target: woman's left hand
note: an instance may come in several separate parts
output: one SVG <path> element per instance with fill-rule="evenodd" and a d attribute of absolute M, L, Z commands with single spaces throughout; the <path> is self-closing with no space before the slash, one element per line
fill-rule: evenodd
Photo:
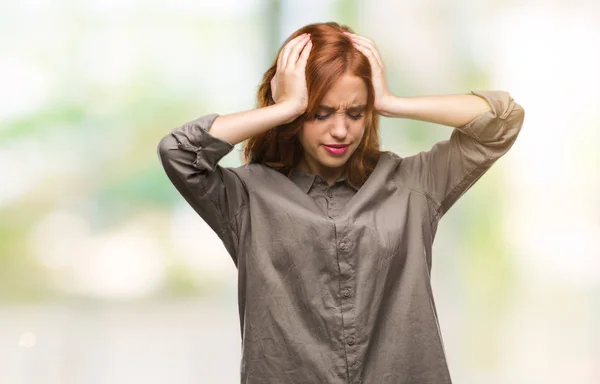
<path fill-rule="evenodd" d="M 393 97 L 387 86 L 385 71 L 385 67 L 378 50 L 373 41 L 365 37 L 347 32 L 343 32 L 350 37 L 357 49 L 367 57 L 371 66 L 372 76 L 372 81 L 375 92 L 374 109 L 375 107 L 376 112 L 385 116 L 387 113 L 387 105 Z"/>

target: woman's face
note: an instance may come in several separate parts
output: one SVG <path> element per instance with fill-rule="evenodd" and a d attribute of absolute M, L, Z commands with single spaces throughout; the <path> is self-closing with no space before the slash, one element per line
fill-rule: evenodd
<path fill-rule="evenodd" d="M 344 74 L 329 90 L 325 95 L 314 118 L 305 122 L 298 134 L 299 140 L 304 150 L 304 155 L 298 166 L 303 171 L 321 175 L 332 182 L 343 173 L 344 165 L 359 145 L 363 136 L 365 128 L 365 113 L 368 95 L 366 85 L 362 79 L 354 75 Z M 346 145 L 345 150 L 329 150 L 327 145 Z"/>

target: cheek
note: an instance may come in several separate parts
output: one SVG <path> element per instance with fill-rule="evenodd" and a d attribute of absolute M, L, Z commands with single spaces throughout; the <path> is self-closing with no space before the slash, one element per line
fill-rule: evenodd
<path fill-rule="evenodd" d="M 306 150 L 310 151 L 310 145 L 311 147 L 310 140 L 310 127 L 305 126 L 304 125 L 298 133 L 298 140 L 302 148 L 306 151 Z"/>
<path fill-rule="evenodd" d="M 299 137 L 300 141 L 303 145 L 309 145 L 314 146 L 319 143 L 319 127 L 314 124 L 309 123 L 305 123 L 299 133 Z"/>
<path fill-rule="evenodd" d="M 364 126 L 365 125 L 360 125 L 357 129 L 355 135 L 356 138 L 357 136 L 357 143 L 360 143 L 362 140 L 365 134 L 366 130 Z"/>

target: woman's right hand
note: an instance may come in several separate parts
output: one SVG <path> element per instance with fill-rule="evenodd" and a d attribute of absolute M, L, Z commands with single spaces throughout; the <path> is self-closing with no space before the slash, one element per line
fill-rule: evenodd
<path fill-rule="evenodd" d="M 272 97 L 275 103 L 287 103 L 293 106 L 297 110 L 298 116 L 306 111 L 308 104 L 308 94 L 305 71 L 307 62 L 312 45 L 309 34 L 302 34 L 291 40 L 285 45 L 280 54 L 277 61 L 277 68 L 276 73 L 270 83 Z"/>
<path fill-rule="evenodd" d="M 281 51 L 278 58 L 274 76 L 270 83 L 271 93 L 275 104 L 246 111 L 218 116 L 213 122 L 208 131 L 211 135 L 224 140 L 235 146 L 241 142 L 261 134 L 271 129 L 293 121 L 305 113 L 308 105 L 308 94 L 305 70 L 311 47 L 310 37 L 301 35 L 288 42 Z"/>

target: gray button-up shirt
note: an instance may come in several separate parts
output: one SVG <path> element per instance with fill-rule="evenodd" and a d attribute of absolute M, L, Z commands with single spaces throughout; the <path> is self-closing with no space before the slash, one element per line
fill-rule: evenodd
<path fill-rule="evenodd" d="M 160 141 L 158 151 L 164 169 L 177 190 L 223 241 L 238 270 L 238 297 L 242 343 L 241 384 L 292 384 L 339 383 L 442 384 L 451 383 L 430 282 L 433 241 L 440 218 L 514 143 L 524 120 L 524 109 L 505 91 L 470 91 L 475 95 L 485 98 L 492 108 L 464 126 L 454 129 L 448 140 L 438 142 L 429 150 L 403 158 L 389 151 L 382 152 L 374 170 L 362 186 L 353 186 L 343 177 L 330 187 L 323 178 L 296 170 L 288 177 L 264 165 L 253 163 L 235 167 L 219 167 L 218 161 L 235 147 L 231 143 L 213 136 L 208 131 L 217 114 L 206 115 L 175 129 Z"/>
<path fill-rule="evenodd" d="M 306 173 L 294 167 L 289 178 L 314 200 L 315 203 L 323 213 L 333 218 L 341 214 L 343 209 L 346 204 L 360 188 L 352 184 L 343 176 L 339 178 L 334 185 L 330 187 L 327 182 L 322 176 Z"/>

